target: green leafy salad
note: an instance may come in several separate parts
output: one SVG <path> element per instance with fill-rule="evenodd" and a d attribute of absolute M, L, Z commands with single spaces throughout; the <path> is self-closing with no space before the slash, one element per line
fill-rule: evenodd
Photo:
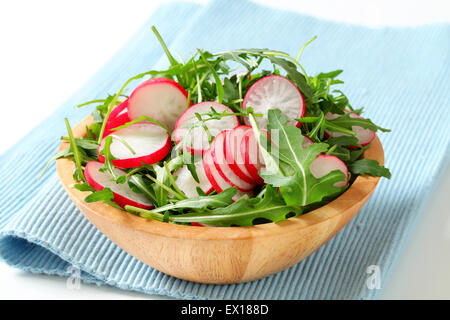
<path fill-rule="evenodd" d="M 112 206 L 147 219 L 170 223 L 199 226 L 250 226 L 261 223 L 276 222 L 304 214 L 335 199 L 349 188 L 359 174 L 390 178 L 390 171 L 374 160 L 362 158 L 363 153 L 370 147 L 378 131 L 389 131 L 362 117 L 362 109 L 354 109 L 342 91 L 333 88 L 343 82 L 337 79 L 342 69 L 310 76 L 299 63 L 303 50 L 313 39 L 304 45 L 295 58 L 281 51 L 265 49 L 243 49 L 212 53 L 200 49 L 190 55 L 190 59 L 175 58 L 166 46 L 155 27 L 154 32 L 171 65 L 165 70 L 151 70 L 132 77 L 114 94 L 81 104 L 77 107 L 93 107 L 92 120 L 84 129 L 84 137 L 75 137 L 66 118 L 68 135 L 62 138 L 70 143 L 70 148 L 60 152 L 48 162 L 62 158 L 69 158 L 76 164 L 73 176 L 76 189 L 91 192 L 85 199 L 87 203 L 102 201 Z M 134 90 L 127 91 L 135 83 Z"/>

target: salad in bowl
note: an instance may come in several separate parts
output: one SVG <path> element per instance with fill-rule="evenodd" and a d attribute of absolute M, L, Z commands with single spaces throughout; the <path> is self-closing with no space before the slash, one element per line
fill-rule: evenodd
<path fill-rule="evenodd" d="M 69 121 L 65 118 L 68 135 L 62 139 L 68 143 L 68 148 L 60 150 L 54 159 L 68 158 L 75 163 L 73 188 L 91 193 L 83 200 L 87 203 L 102 202 L 142 218 L 167 223 L 191 226 L 242 227 L 278 222 L 305 214 L 334 200 L 347 190 L 359 175 L 391 177 L 389 170 L 375 160 L 364 158 L 364 154 L 376 137 L 376 132 L 389 132 L 362 115 L 362 109 L 351 106 L 346 95 L 335 87 L 343 82 L 337 79 L 343 70 L 308 75 L 299 62 L 304 49 L 313 39 L 302 47 L 296 59 L 281 51 L 265 49 L 242 49 L 213 53 L 199 49 L 187 60 L 175 59 L 154 27 L 154 32 L 171 64 L 166 70 L 151 70 L 132 77 L 115 94 L 83 103 L 77 107 L 94 106 L 91 121 L 84 127 L 84 136 L 74 136 Z M 132 91 L 130 87 L 140 82 Z"/>

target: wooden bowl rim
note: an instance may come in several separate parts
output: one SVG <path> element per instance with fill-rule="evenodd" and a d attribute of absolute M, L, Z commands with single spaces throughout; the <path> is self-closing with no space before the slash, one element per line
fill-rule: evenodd
<path fill-rule="evenodd" d="M 300 216 L 291 218 L 277 223 L 269 223 L 246 227 L 204 227 L 173 224 L 145 219 L 108 205 L 102 202 L 86 203 L 83 199 L 90 193 L 79 191 L 72 186 L 76 183 L 73 178 L 75 166 L 72 160 L 64 158 L 57 160 L 56 167 L 62 185 L 81 211 L 88 211 L 112 222 L 139 231 L 159 236 L 189 240 L 234 240 L 253 239 L 257 237 L 265 237 L 276 236 L 282 233 L 294 232 L 326 221 L 335 217 L 357 205 L 360 201 L 367 200 L 380 178 L 366 175 L 359 175 L 350 187 L 340 196 L 326 205 Z M 384 166 L 384 151 L 377 135 L 363 155 L 363 158 L 374 159 Z M 94 121 L 92 116 L 88 116 L 73 128 L 74 137 L 85 136 L 85 127 Z M 63 141 L 58 150 L 67 149 L 69 145 L 68 141 Z"/>

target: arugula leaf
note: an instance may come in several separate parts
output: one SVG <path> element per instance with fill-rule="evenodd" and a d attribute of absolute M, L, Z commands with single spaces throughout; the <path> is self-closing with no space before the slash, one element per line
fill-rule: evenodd
<path fill-rule="evenodd" d="M 165 168 L 160 166 L 156 164 L 155 163 L 152 167 L 156 175 L 156 180 L 161 184 L 154 184 L 153 187 L 156 199 L 156 204 L 160 207 L 166 205 L 168 202 L 168 191 L 160 185 L 168 185 L 169 183 L 169 179 L 166 171 Z"/>
<path fill-rule="evenodd" d="M 145 116 L 141 116 L 138 118 L 133 120 L 126 123 L 122 125 L 111 129 L 111 131 L 115 131 L 126 128 L 133 124 L 145 121 L 155 124 L 161 127 L 167 131 L 169 131 L 169 129 L 165 125 L 158 121 L 152 118 Z"/>
<path fill-rule="evenodd" d="M 272 62 L 282 67 L 292 79 L 299 89 L 305 98 L 306 99 L 311 99 L 312 95 L 311 89 L 310 88 L 307 83 L 305 76 L 298 72 L 295 64 L 287 60 L 281 58 L 275 57 L 270 57 L 269 55 L 268 59 Z"/>
<path fill-rule="evenodd" d="M 349 149 L 342 146 L 336 144 L 336 145 L 333 146 L 335 147 L 332 151 L 331 147 L 330 150 L 325 154 L 335 156 L 342 160 L 342 161 L 347 162 L 351 160 L 351 152 Z"/>
<path fill-rule="evenodd" d="M 74 188 L 80 191 L 88 191 L 95 192 L 95 189 L 91 187 L 88 183 L 83 183 L 79 184 L 75 184 L 74 187 Z"/>
<path fill-rule="evenodd" d="M 112 200 L 114 199 L 114 195 L 110 188 L 104 188 L 104 189 L 100 191 L 96 191 L 87 196 L 84 200 L 88 203 L 97 202 L 101 201 L 107 204 L 122 210 L 122 208 L 114 202 Z"/>
<path fill-rule="evenodd" d="M 80 152 L 74 138 L 73 133 L 68 120 L 69 119 L 65 118 L 65 121 L 69 137 L 70 145 L 70 150 L 73 154 L 73 155 L 76 165 L 78 171 L 77 172 L 78 180 L 82 180 L 82 181 L 86 182 L 86 179 L 83 173 L 82 167 L 81 164 Z"/>
<path fill-rule="evenodd" d="M 390 179 L 391 175 L 389 169 L 385 168 L 386 167 L 380 165 L 376 160 L 370 159 L 363 159 L 352 162 L 349 166 L 348 165 L 350 171 L 355 174 L 368 174 L 368 175 L 385 177 L 389 179 Z"/>
<path fill-rule="evenodd" d="M 280 191 L 287 205 L 296 206 L 304 206 L 316 202 L 321 201 L 323 197 L 339 192 L 344 188 L 335 187 L 334 184 L 345 179 L 345 175 L 339 171 L 334 171 L 323 177 L 318 179 L 314 178 L 309 170 L 309 166 L 320 153 L 327 151 L 328 145 L 324 143 L 314 143 L 310 145 L 305 149 L 301 146 L 304 139 L 300 130 L 293 126 L 286 126 L 287 118 L 277 109 L 271 109 L 268 113 L 269 122 L 268 125 L 269 132 L 276 130 L 278 137 L 279 166 L 281 170 L 281 174 L 268 171 L 264 171 L 260 173 L 265 182 L 276 187 L 280 187 Z"/>
<path fill-rule="evenodd" d="M 189 209 L 204 209 L 208 207 L 213 207 L 218 208 L 230 205 L 232 202 L 232 197 L 236 194 L 237 190 L 236 187 L 232 187 L 218 194 L 209 196 L 200 196 L 178 201 L 172 204 L 167 204 L 163 206 L 156 208 L 152 210 L 147 210 L 131 206 L 127 206 L 124 208 L 128 211 L 131 211 L 139 213 L 141 217 L 152 219 L 155 217 L 155 214 L 172 210 Z M 170 216 L 169 220 L 174 221 Z M 156 217 L 163 218 L 160 216 L 156 215 Z"/>
<path fill-rule="evenodd" d="M 286 215 L 293 212 L 297 215 L 301 214 L 301 209 L 297 207 L 286 206 L 283 200 L 272 186 L 268 186 L 264 194 L 263 198 L 256 198 L 250 199 L 245 195 L 235 202 L 227 206 L 210 211 L 212 212 L 191 213 L 169 216 L 169 220 L 175 222 L 195 222 L 220 226 L 252 226 L 257 219 L 262 219 L 274 222 L 278 222 L 286 219 Z"/>
<path fill-rule="evenodd" d="M 203 60 L 203 62 L 207 65 L 210 70 L 210 71 L 214 78 L 217 92 L 217 99 L 218 103 L 222 103 L 223 102 L 224 90 L 220 79 L 215 69 L 207 60 L 204 53 L 200 50 L 198 50 L 198 51 L 200 55 Z"/>
<path fill-rule="evenodd" d="M 354 146 L 358 145 L 358 140 L 356 137 L 350 136 L 338 136 L 340 137 L 335 137 L 327 139 L 325 142 L 331 146 L 335 145 L 342 146 Z"/>
<path fill-rule="evenodd" d="M 375 132 L 379 130 L 383 132 L 390 132 L 391 130 L 380 127 L 376 125 L 369 119 L 362 118 L 356 117 L 354 118 L 350 117 L 352 113 L 347 113 L 345 114 L 340 116 L 336 118 L 331 120 L 327 120 L 328 125 L 329 124 L 334 125 L 348 129 L 352 130 L 353 125 L 354 126 L 358 126 Z"/>
<path fill-rule="evenodd" d="M 362 155 L 369 147 L 371 145 L 365 145 L 367 146 L 362 146 L 358 148 L 360 149 L 351 149 L 350 154 L 350 162 L 353 162 L 359 159 Z M 360 145 L 355 145 L 358 146 Z"/>
<path fill-rule="evenodd" d="M 308 171 L 305 181 L 302 176 L 301 178 L 298 173 L 289 180 L 284 180 L 280 185 L 280 191 L 287 205 L 292 205 L 305 206 L 313 203 L 322 201 L 322 199 L 328 196 L 337 194 L 344 190 L 347 186 L 340 187 L 336 187 L 335 184 L 346 180 L 345 174 L 339 170 L 335 170 L 318 179 L 316 178 Z M 299 195 L 303 195 L 303 199 L 299 198 Z M 276 185 L 273 181 L 272 185 Z"/>
<path fill-rule="evenodd" d="M 112 142 L 112 138 L 111 136 L 107 136 L 102 150 L 101 150 L 99 154 L 104 156 L 105 160 L 104 164 L 100 170 L 101 171 L 107 171 L 111 174 L 112 179 L 118 183 L 125 183 L 126 179 L 126 175 L 119 176 L 115 170 L 115 168 L 112 162 L 115 158 L 112 154 L 110 150 L 110 147 Z"/>
<path fill-rule="evenodd" d="M 131 175 L 128 181 L 128 183 L 131 189 L 133 185 L 134 186 L 143 194 L 150 200 L 155 204 L 157 201 L 155 193 L 152 187 L 148 185 L 142 175 L 136 174 L 133 175 Z"/>

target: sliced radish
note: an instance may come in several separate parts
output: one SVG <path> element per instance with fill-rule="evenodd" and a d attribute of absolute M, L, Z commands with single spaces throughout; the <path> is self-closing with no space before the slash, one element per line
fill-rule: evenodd
<path fill-rule="evenodd" d="M 105 130 L 103 136 L 104 137 L 114 132 L 110 129 L 112 129 L 116 128 L 130 121 L 127 111 L 128 103 L 128 99 L 127 99 L 117 106 L 112 110 L 108 119 L 105 126 Z"/>
<path fill-rule="evenodd" d="M 333 185 L 337 187 L 341 187 L 347 185 L 349 177 L 348 172 L 347 166 L 340 159 L 335 156 L 329 155 L 320 155 L 311 163 L 310 168 L 311 174 L 316 178 L 321 178 L 329 173 L 334 170 L 339 170 L 344 173 L 346 177 L 345 181 L 338 182 Z"/>
<path fill-rule="evenodd" d="M 214 190 L 219 193 L 228 188 L 232 187 L 218 172 L 214 164 L 211 153 L 209 148 L 205 153 L 203 159 L 203 164 L 205 171 L 207 177 L 213 186 Z M 246 192 L 242 191 L 238 189 L 236 194 L 232 198 L 233 201 L 237 201 L 241 197 L 247 193 L 250 197 L 254 196 L 253 189 Z"/>
<path fill-rule="evenodd" d="M 189 223 L 193 226 L 204 227 L 208 226 L 200 223 L 194 222 Z"/>
<path fill-rule="evenodd" d="M 128 99 L 126 99 L 118 105 L 112 109 L 112 110 L 109 117 L 111 119 L 113 119 L 120 115 L 124 114 L 128 112 L 127 107 L 128 109 Z"/>
<path fill-rule="evenodd" d="M 105 171 L 103 172 L 98 170 L 104 165 L 102 163 L 95 161 L 89 161 L 86 165 L 84 173 L 88 184 L 97 191 L 101 191 L 105 188 L 110 188 L 114 195 L 113 201 L 117 203 L 120 207 L 124 208 L 125 205 L 129 205 L 145 209 L 149 209 L 153 208 L 153 204 L 142 194 L 134 192 L 129 186 L 127 182 L 123 184 L 119 184 L 111 180 L 111 176 L 109 172 Z M 128 174 L 125 171 L 115 168 L 116 175 L 122 176 Z"/>
<path fill-rule="evenodd" d="M 128 100 L 128 115 L 131 120 L 135 120 L 141 116 L 146 116 L 154 119 L 166 125 L 169 130 L 172 131 L 178 118 L 185 110 L 188 103 L 188 94 L 185 89 L 176 82 L 170 79 L 164 78 L 154 78 L 143 82 L 133 91 Z"/>
<path fill-rule="evenodd" d="M 195 115 L 197 113 L 202 114 L 200 113 L 210 112 L 212 108 L 220 113 L 225 111 L 228 113 L 234 113 L 231 109 L 223 105 L 216 102 L 209 101 L 197 104 L 190 107 L 181 115 L 177 121 L 173 135 L 174 140 L 179 144 L 184 136 L 186 140 L 186 147 L 188 151 L 194 154 L 199 155 L 203 154 L 210 146 L 207 133 L 202 126 L 195 127 L 191 130 L 183 126 L 194 123 L 199 121 Z M 212 136 L 215 136 L 224 130 L 231 129 L 239 125 L 238 117 L 234 116 L 226 116 L 218 120 L 211 120 L 204 122 Z"/>
<path fill-rule="evenodd" d="M 303 135 L 304 139 L 302 143 L 302 147 L 305 149 L 310 145 L 314 143 L 314 141 L 312 139 L 305 135 Z"/>
<path fill-rule="evenodd" d="M 242 106 L 245 109 L 249 107 L 252 107 L 256 113 L 264 114 L 264 116 L 255 118 L 258 125 L 261 129 L 266 129 L 268 121 L 267 115 L 269 109 L 278 108 L 289 120 L 288 124 L 300 126 L 300 123 L 293 119 L 303 117 L 305 110 L 305 105 L 304 100 L 297 86 L 285 77 L 277 75 L 271 75 L 262 78 L 252 85 L 247 92 L 244 98 Z M 244 120 L 246 124 L 250 124 L 248 119 L 246 116 Z"/>
<path fill-rule="evenodd" d="M 161 160 L 169 153 L 171 146 L 171 141 L 168 132 L 163 128 L 155 124 L 142 122 L 140 123 L 133 124 L 126 128 L 121 129 L 114 132 L 115 135 L 123 139 L 133 150 L 135 153 L 134 155 L 129 148 L 118 139 L 113 136 L 113 141 L 110 146 L 111 153 L 116 160 L 112 160 L 112 163 L 119 168 L 130 168 L 142 166 L 142 162 L 149 164 L 153 164 Z M 99 155 L 99 161 L 104 162 L 105 160 L 104 156 L 99 154 L 103 148 L 106 137 L 104 138 L 98 149 Z"/>
<path fill-rule="evenodd" d="M 204 153 L 203 160 L 203 165 L 205 172 L 206 176 L 212 185 L 214 189 L 217 193 L 219 193 L 228 188 L 233 187 L 220 175 L 215 166 L 212 158 L 210 149 L 209 149 Z"/>
<path fill-rule="evenodd" d="M 245 135 L 243 139 L 243 143 L 241 145 L 241 153 L 244 159 L 244 164 L 247 170 L 253 178 L 258 184 L 263 185 L 264 183 L 263 179 L 259 175 L 258 171 L 266 167 L 265 165 L 263 157 L 259 149 L 258 143 L 254 135 L 253 130 L 248 130 Z M 268 135 L 268 133 L 265 129 L 261 131 Z"/>
<path fill-rule="evenodd" d="M 203 166 L 202 160 L 195 163 L 196 172 L 199 179 L 199 182 L 196 181 L 189 170 L 187 166 L 184 166 L 173 173 L 177 177 L 176 182 L 177 185 L 184 193 L 189 198 L 198 196 L 197 187 L 199 187 L 206 195 L 213 191 L 212 185 L 206 176 Z"/>
<path fill-rule="evenodd" d="M 240 178 L 248 183 L 254 183 L 255 181 L 251 174 L 250 174 L 246 168 L 244 158 L 241 152 L 241 146 L 244 141 L 243 137 L 244 138 L 248 130 L 252 130 L 251 126 L 239 126 L 229 131 L 226 138 L 225 153 L 225 157 L 228 164 L 235 174 Z"/>
<path fill-rule="evenodd" d="M 352 129 L 355 133 L 358 140 L 358 144 L 364 146 L 370 143 L 374 139 L 376 134 L 372 131 L 368 129 L 363 128 L 359 126 L 352 126 Z M 345 136 L 349 136 L 348 134 L 326 130 L 325 132 L 328 136 L 333 137 Z M 329 113 L 324 117 L 328 120 L 331 120 L 339 117 L 341 115 L 337 114 L 333 114 Z M 350 117 L 353 118 L 364 118 L 359 115 L 355 113 L 350 113 Z M 345 113 L 349 113 L 351 111 L 345 110 Z M 356 148 L 356 146 L 355 146 L 351 146 L 349 147 Z"/>
<path fill-rule="evenodd" d="M 226 137 L 229 131 L 225 130 L 218 134 L 214 139 L 211 145 L 210 152 L 215 166 L 217 170 L 221 177 L 225 180 L 232 186 L 236 186 L 240 190 L 245 192 L 251 190 L 255 187 L 255 183 L 249 183 L 245 181 L 238 176 L 234 172 L 230 167 L 225 156 L 226 141 Z"/>

